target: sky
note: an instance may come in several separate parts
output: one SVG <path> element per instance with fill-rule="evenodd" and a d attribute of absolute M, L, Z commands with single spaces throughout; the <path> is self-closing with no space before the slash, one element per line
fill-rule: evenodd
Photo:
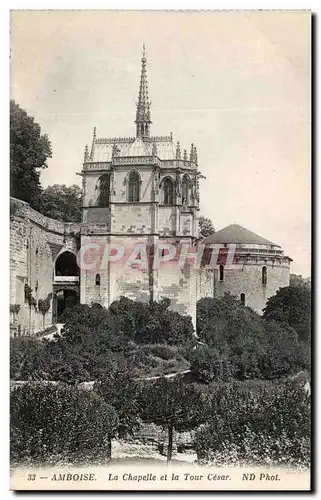
<path fill-rule="evenodd" d="M 211 218 L 217 231 L 232 223 L 239 224 L 281 246 L 293 260 L 291 272 L 311 276 L 311 119 L 310 16 L 308 12 L 242 11 L 12 11 L 11 18 L 11 95 L 41 126 L 42 132 L 48 134 L 52 145 L 53 155 L 42 175 L 42 184 L 81 184 L 81 177 L 75 174 L 81 171 L 85 144 L 91 145 L 93 126 L 97 127 L 97 137 L 135 136 L 135 105 L 138 95 L 141 61 L 142 43 L 146 45 L 148 79 L 152 118 L 152 135 L 173 135 L 188 152 L 192 142 L 197 145 L 200 172 L 207 178 L 200 181 L 200 213 Z"/>

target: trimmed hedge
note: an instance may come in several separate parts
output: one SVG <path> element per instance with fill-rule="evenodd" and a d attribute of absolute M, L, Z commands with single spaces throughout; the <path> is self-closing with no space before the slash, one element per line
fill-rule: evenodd
<path fill-rule="evenodd" d="M 32 385 L 28 384 L 14 389 L 11 394 L 11 435 L 10 442 L 12 462 L 37 461 L 47 461 L 51 459 L 55 461 L 73 459 L 76 455 L 78 458 L 91 459 L 107 458 L 108 454 L 109 439 L 115 435 L 118 423 L 116 411 L 94 392 L 80 391 L 74 387 L 45 385 Z"/>
<path fill-rule="evenodd" d="M 197 430 L 195 437 L 195 448 L 200 461 L 210 462 L 214 465 L 246 465 L 253 464 L 258 465 L 279 464 L 299 466 L 308 466 L 310 462 L 310 422 L 311 414 L 310 397 L 300 388 L 293 387 L 291 383 L 269 385 L 254 392 L 245 387 L 244 383 L 233 383 L 229 384 L 220 384 L 207 390 L 209 401 L 207 422 Z"/>

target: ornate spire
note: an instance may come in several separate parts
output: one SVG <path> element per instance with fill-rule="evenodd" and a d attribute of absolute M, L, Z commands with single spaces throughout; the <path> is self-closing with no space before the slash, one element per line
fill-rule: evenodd
<path fill-rule="evenodd" d="M 191 144 L 190 157 L 190 161 L 196 163 L 196 164 L 198 163 L 198 159 L 196 145 L 195 147 L 193 143 Z"/>
<path fill-rule="evenodd" d="M 198 164 L 198 160 L 197 149 L 195 145 L 194 150 L 194 161 L 196 164 L 196 165 Z"/>
<path fill-rule="evenodd" d="M 85 146 L 84 157 L 84 164 L 87 160 L 88 162 L 89 157 L 89 154 L 88 145 Z"/>
<path fill-rule="evenodd" d="M 154 140 L 152 147 L 152 154 L 153 156 L 157 156 L 157 145 L 155 141 Z"/>
<path fill-rule="evenodd" d="M 187 150 L 185 149 L 184 148 L 183 159 L 185 163 L 188 159 L 187 154 Z"/>
<path fill-rule="evenodd" d="M 143 46 L 143 53 L 141 61 L 142 63 L 139 91 L 136 114 L 136 136 L 142 138 L 146 137 L 150 137 L 150 126 L 151 122 L 150 107 L 151 103 L 148 97 L 148 86 L 147 79 L 146 62 L 145 43 Z"/>
<path fill-rule="evenodd" d="M 91 150 L 90 157 L 90 158 L 93 162 L 94 157 L 94 153 L 96 138 L 96 127 L 94 127 L 93 132 L 93 138 Z"/>
<path fill-rule="evenodd" d="M 194 145 L 192 142 L 190 152 L 190 161 L 194 161 Z"/>
<path fill-rule="evenodd" d="M 176 160 L 177 160 L 181 159 L 181 155 L 180 144 L 178 140 L 176 148 Z"/>

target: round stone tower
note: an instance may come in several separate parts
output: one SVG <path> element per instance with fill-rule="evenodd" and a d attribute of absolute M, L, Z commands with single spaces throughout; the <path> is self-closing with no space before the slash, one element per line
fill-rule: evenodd
<path fill-rule="evenodd" d="M 281 247 L 262 237 L 236 224 L 233 224 L 205 238 L 202 243 L 207 247 L 220 248 L 219 255 L 216 265 L 210 268 L 202 267 L 200 275 L 200 296 L 219 297 L 229 293 L 239 298 L 239 300 L 261 314 L 269 297 L 275 294 L 278 289 L 289 285 L 291 257 L 285 256 Z M 227 261 L 221 258 L 225 252 L 225 257 L 228 252 L 234 253 L 233 264 L 227 265 Z"/>

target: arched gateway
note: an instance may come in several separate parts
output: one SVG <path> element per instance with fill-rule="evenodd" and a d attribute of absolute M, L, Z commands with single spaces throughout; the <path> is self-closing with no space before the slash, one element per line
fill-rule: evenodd
<path fill-rule="evenodd" d="M 66 250 L 59 254 L 55 262 L 54 269 L 53 296 L 53 323 L 57 323 L 61 322 L 62 314 L 67 308 L 71 308 L 80 301 L 79 284 L 79 279 L 80 271 L 77 262 L 76 256 L 73 252 Z"/>

